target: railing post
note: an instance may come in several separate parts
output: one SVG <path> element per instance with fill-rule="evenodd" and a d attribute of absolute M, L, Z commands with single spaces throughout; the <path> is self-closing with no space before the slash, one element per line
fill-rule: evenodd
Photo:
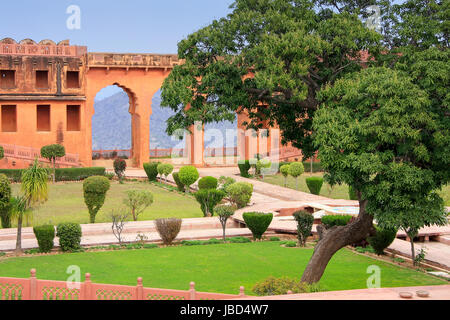
<path fill-rule="evenodd" d="M 244 286 L 241 286 L 240 289 L 239 297 L 243 298 L 244 296 L 245 298 L 245 290 Z"/>
<path fill-rule="evenodd" d="M 144 300 L 143 291 L 143 280 L 140 276 L 137 280 L 137 284 L 136 291 L 137 295 L 137 300 Z"/>
<path fill-rule="evenodd" d="M 31 274 L 30 281 L 30 300 L 37 300 L 37 284 L 36 273 L 36 269 L 31 269 L 30 274 Z"/>
<path fill-rule="evenodd" d="M 189 292 L 190 296 L 189 300 L 196 300 L 196 293 L 195 286 L 195 282 L 191 282 L 190 284 L 190 288 Z"/>
<path fill-rule="evenodd" d="M 82 287 L 81 292 L 82 300 L 93 300 L 92 294 L 91 279 L 91 275 L 88 273 L 86 273 L 85 278 L 85 282 L 82 284 L 81 289 Z"/>

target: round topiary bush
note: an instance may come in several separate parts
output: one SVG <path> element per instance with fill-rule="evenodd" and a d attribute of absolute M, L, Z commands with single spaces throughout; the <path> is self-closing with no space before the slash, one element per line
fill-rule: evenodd
<path fill-rule="evenodd" d="M 289 165 L 289 175 L 290 175 L 296 179 L 296 188 L 298 191 L 298 177 L 302 175 L 304 172 L 304 167 L 303 163 L 299 162 L 294 162 Z"/>
<path fill-rule="evenodd" d="M 393 228 L 389 229 L 384 229 L 377 227 L 376 228 L 376 234 L 373 236 L 368 238 L 367 240 L 374 250 L 377 255 L 382 255 L 384 254 L 384 250 L 390 246 L 392 244 L 396 237 L 398 231 L 397 230 Z"/>
<path fill-rule="evenodd" d="M 287 179 L 289 175 L 289 171 L 290 165 L 282 165 L 280 168 L 280 173 L 283 175 L 284 179 L 284 185 L 286 188 L 287 184 Z"/>
<path fill-rule="evenodd" d="M 252 196 L 253 190 L 253 185 L 249 183 L 243 182 L 238 182 L 230 185 L 226 188 L 226 192 L 230 202 L 238 208 L 243 208 L 247 206 L 250 202 Z"/>
<path fill-rule="evenodd" d="M 320 195 L 321 190 L 323 185 L 324 179 L 321 177 L 311 177 L 306 179 L 306 183 L 311 193 L 312 194 L 316 195 Z"/>
<path fill-rule="evenodd" d="M 255 240 L 257 239 L 261 239 L 263 235 L 266 231 L 273 219 L 273 213 L 249 212 L 245 212 L 243 216 L 245 223 L 252 233 Z"/>
<path fill-rule="evenodd" d="M 95 218 L 98 212 L 103 205 L 105 200 L 106 194 L 110 187 L 110 182 L 107 177 L 101 176 L 94 176 L 86 179 L 83 183 L 84 199 L 89 211 L 90 217 L 90 222 L 95 224 Z"/>
<path fill-rule="evenodd" d="M 200 190 L 207 189 L 217 189 L 218 185 L 218 179 L 215 178 L 210 176 L 208 176 L 200 179 L 198 183 L 198 186 Z"/>
<path fill-rule="evenodd" d="M 51 252 L 54 246 L 55 231 L 55 227 L 52 225 L 45 225 L 43 226 L 38 226 L 33 228 L 33 231 L 35 235 L 38 242 L 39 247 L 39 251 L 42 253 L 46 253 Z"/>
<path fill-rule="evenodd" d="M 191 185 L 195 183 L 198 180 L 199 176 L 198 170 L 193 166 L 185 166 L 180 169 L 178 174 L 181 182 L 182 183 L 187 187 L 186 190 L 188 192 Z"/>
<path fill-rule="evenodd" d="M 81 238 L 82 234 L 81 225 L 74 223 L 62 223 L 57 226 L 57 236 L 59 237 L 59 241 L 61 249 L 65 252 L 70 251 L 75 251 L 81 249 Z"/>
<path fill-rule="evenodd" d="M 143 167 L 150 182 L 151 181 L 156 181 L 156 180 L 158 173 L 157 168 L 159 164 L 159 162 L 152 162 L 150 163 L 144 163 Z"/>

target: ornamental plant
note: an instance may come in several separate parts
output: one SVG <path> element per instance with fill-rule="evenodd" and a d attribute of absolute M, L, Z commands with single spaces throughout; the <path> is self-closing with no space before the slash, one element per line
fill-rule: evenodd
<path fill-rule="evenodd" d="M 324 182 L 324 179 L 321 177 L 310 177 L 306 179 L 306 183 L 310 191 L 310 193 L 316 195 L 320 195 L 321 190 Z"/>
<path fill-rule="evenodd" d="M 140 214 L 142 213 L 153 203 L 154 199 L 153 195 L 150 191 L 144 190 L 130 190 L 126 192 L 126 197 L 123 201 L 124 205 L 128 208 L 132 216 L 134 221 L 137 221 Z"/>
<path fill-rule="evenodd" d="M 216 206 L 214 210 L 215 212 L 218 217 L 223 229 L 223 241 L 226 241 L 226 227 L 228 219 L 232 216 L 233 216 L 236 210 L 236 207 L 227 205 L 219 205 L 221 206 Z"/>
<path fill-rule="evenodd" d="M 75 251 L 79 250 L 81 248 L 81 244 L 82 230 L 80 225 L 75 223 L 62 223 L 57 226 L 57 237 L 59 237 L 59 241 L 60 245 L 62 251 L 66 252 Z"/>
<path fill-rule="evenodd" d="M 33 231 L 35 235 L 38 242 L 39 248 L 39 252 L 44 253 L 52 252 L 50 251 L 54 248 L 55 228 L 53 225 L 45 225 L 43 226 L 37 226 L 33 228 Z"/>
<path fill-rule="evenodd" d="M 114 161 L 113 166 L 114 166 L 114 170 L 120 182 L 122 183 L 122 182 L 127 165 L 125 160 L 120 158 L 116 158 Z"/>
<path fill-rule="evenodd" d="M 238 182 L 228 186 L 226 189 L 226 193 L 231 204 L 236 206 L 238 209 L 246 207 L 250 202 L 252 196 L 253 190 L 253 185 L 249 183 L 245 182 Z"/>
<path fill-rule="evenodd" d="M 253 235 L 254 240 L 262 239 L 262 235 L 266 232 L 269 226 L 273 219 L 273 213 L 249 212 L 245 212 L 243 216 L 245 223 L 251 231 Z"/>
<path fill-rule="evenodd" d="M 296 182 L 296 188 L 298 191 L 298 177 L 300 177 L 304 172 L 304 167 L 303 163 L 299 162 L 293 162 L 295 163 L 291 163 L 289 167 L 289 175 L 295 178 Z"/>
<path fill-rule="evenodd" d="M 158 163 L 157 170 L 158 174 L 161 176 L 161 180 L 164 175 L 166 182 L 167 180 L 167 176 L 168 176 L 172 173 L 174 168 L 173 165 L 165 163 L 160 163 L 159 165 Z"/>
<path fill-rule="evenodd" d="M 383 229 L 379 227 L 376 227 L 376 231 L 375 235 L 368 238 L 367 240 L 377 255 L 384 255 L 384 250 L 390 246 L 392 244 L 396 237 L 398 230 L 394 229 L 396 228 Z"/>
<path fill-rule="evenodd" d="M 287 187 L 287 179 L 289 175 L 289 171 L 290 165 L 288 164 L 284 165 L 283 164 L 280 168 L 280 173 L 283 175 L 284 179 L 284 186 Z"/>
<path fill-rule="evenodd" d="M 245 160 L 245 161 L 242 160 L 238 162 L 238 166 L 240 171 L 240 175 L 247 178 L 250 177 L 249 172 L 250 168 L 251 170 L 251 165 L 249 160 Z"/>
<path fill-rule="evenodd" d="M 172 219 L 159 219 L 155 221 L 156 228 L 162 240 L 165 245 L 171 245 L 179 233 L 181 229 L 182 220 L 180 219 L 170 218 Z"/>
<path fill-rule="evenodd" d="M 226 194 L 223 191 L 215 189 L 202 189 L 197 192 L 194 195 L 197 201 L 201 206 L 201 209 L 205 217 L 210 217 L 214 215 L 214 207 L 216 206 L 222 201 Z"/>
<path fill-rule="evenodd" d="M 48 145 L 41 148 L 41 156 L 44 158 L 48 159 L 51 163 L 53 167 L 53 171 L 52 176 L 53 183 L 55 183 L 55 179 L 56 161 L 57 158 L 64 157 L 66 154 L 65 147 L 59 144 L 54 144 L 52 145 Z"/>
<path fill-rule="evenodd" d="M 6 229 L 7 228 L 11 228 L 10 204 L 11 194 L 11 185 L 9 180 L 6 175 L 2 174 L 0 174 L 0 214 L 1 224 L 2 228 Z"/>
<path fill-rule="evenodd" d="M 173 173 L 172 175 L 177 186 L 177 189 L 182 192 L 185 192 L 185 186 L 181 181 L 179 177 L 179 173 L 177 172 Z"/>
<path fill-rule="evenodd" d="M 90 219 L 90 223 L 95 223 L 95 219 L 98 212 L 103 205 L 105 200 L 107 191 L 110 189 L 110 181 L 106 177 L 102 176 L 94 176 L 86 179 L 83 183 L 84 199 L 89 211 Z"/>
<path fill-rule="evenodd" d="M 156 181 L 156 180 L 158 173 L 157 168 L 159 164 L 159 162 L 152 162 L 150 163 L 144 163 L 143 167 L 150 182 L 151 181 Z"/>
<path fill-rule="evenodd" d="M 210 176 L 208 176 L 200 179 L 198 183 L 198 187 L 200 190 L 205 189 L 217 189 L 218 185 L 218 179 L 215 178 Z"/>
<path fill-rule="evenodd" d="M 198 170 L 193 166 L 185 166 L 180 169 L 178 174 L 180 179 L 181 183 L 186 186 L 186 192 L 189 193 L 190 187 L 193 184 L 198 180 L 199 176 Z"/>
<path fill-rule="evenodd" d="M 314 221 L 314 216 L 311 214 L 305 211 L 299 211 L 295 213 L 294 212 L 294 217 L 297 222 L 297 234 L 300 247 L 301 246 L 305 247 L 307 239 L 311 234 Z"/>
<path fill-rule="evenodd" d="M 329 229 L 335 226 L 346 226 L 350 222 L 353 217 L 354 216 L 348 215 L 326 215 L 328 216 L 323 216 L 321 219 L 322 224 L 328 229 Z"/>

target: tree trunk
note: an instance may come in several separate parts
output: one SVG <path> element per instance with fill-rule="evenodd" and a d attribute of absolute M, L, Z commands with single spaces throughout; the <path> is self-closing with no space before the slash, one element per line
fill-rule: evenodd
<path fill-rule="evenodd" d="M 320 239 L 316 246 L 313 254 L 302 276 L 302 282 L 313 284 L 319 282 L 329 262 L 335 253 L 346 246 L 365 240 L 368 237 L 375 234 L 375 229 L 373 225 L 373 217 L 366 212 L 367 202 L 367 200 L 360 201 L 360 212 L 358 217 L 354 222 L 349 224 L 346 226 L 337 226 L 325 231 L 323 226 L 318 226 L 318 231 Z"/>
<path fill-rule="evenodd" d="M 415 253 L 414 240 L 415 239 L 411 239 L 411 253 L 413 264 L 414 265 L 416 265 Z"/>
<path fill-rule="evenodd" d="M 54 185 L 56 181 L 56 159 L 54 159 L 53 162 L 53 170 L 52 179 Z"/>
<path fill-rule="evenodd" d="M 21 242 L 22 228 L 23 216 L 21 213 L 18 217 L 17 235 L 16 246 L 16 250 L 15 250 L 17 254 L 21 254 L 22 252 L 22 246 Z"/>

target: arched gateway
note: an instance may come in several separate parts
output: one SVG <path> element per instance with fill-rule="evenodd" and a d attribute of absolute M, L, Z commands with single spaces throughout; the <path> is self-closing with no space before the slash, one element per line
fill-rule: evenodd
<path fill-rule="evenodd" d="M 15 160 L 2 164 L 2 167 L 18 168 L 27 166 L 39 152 L 40 148 L 45 145 L 59 143 L 64 145 L 68 154 L 62 161 L 63 165 L 92 166 L 92 118 L 95 113 L 94 103 L 97 93 L 102 89 L 111 85 L 118 85 L 129 95 L 132 126 L 132 147 L 131 154 L 134 167 L 140 167 L 149 160 L 150 152 L 149 137 L 150 133 L 149 120 L 152 113 L 152 97 L 161 87 L 164 80 L 179 62 L 177 55 L 101 53 L 89 53 L 85 46 L 71 46 L 67 40 L 57 44 L 49 40 L 37 43 L 29 38 L 18 43 L 9 37 L 0 41 L 0 144 L 5 148 L 5 156 Z M 199 135 L 187 137 L 185 150 L 190 163 L 199 166 L 203 166 L 204 142 L 202 128 Z M 252 149 L 248 146 L 260 144 L 248 141 L 261 139 L 240 131 L 238 135 L 238 156 L 247 159 L 260 151 L 259 147 Z M 246 116 L 241 113 L 238 117 L 238 128 L 241 128 Z"/>

